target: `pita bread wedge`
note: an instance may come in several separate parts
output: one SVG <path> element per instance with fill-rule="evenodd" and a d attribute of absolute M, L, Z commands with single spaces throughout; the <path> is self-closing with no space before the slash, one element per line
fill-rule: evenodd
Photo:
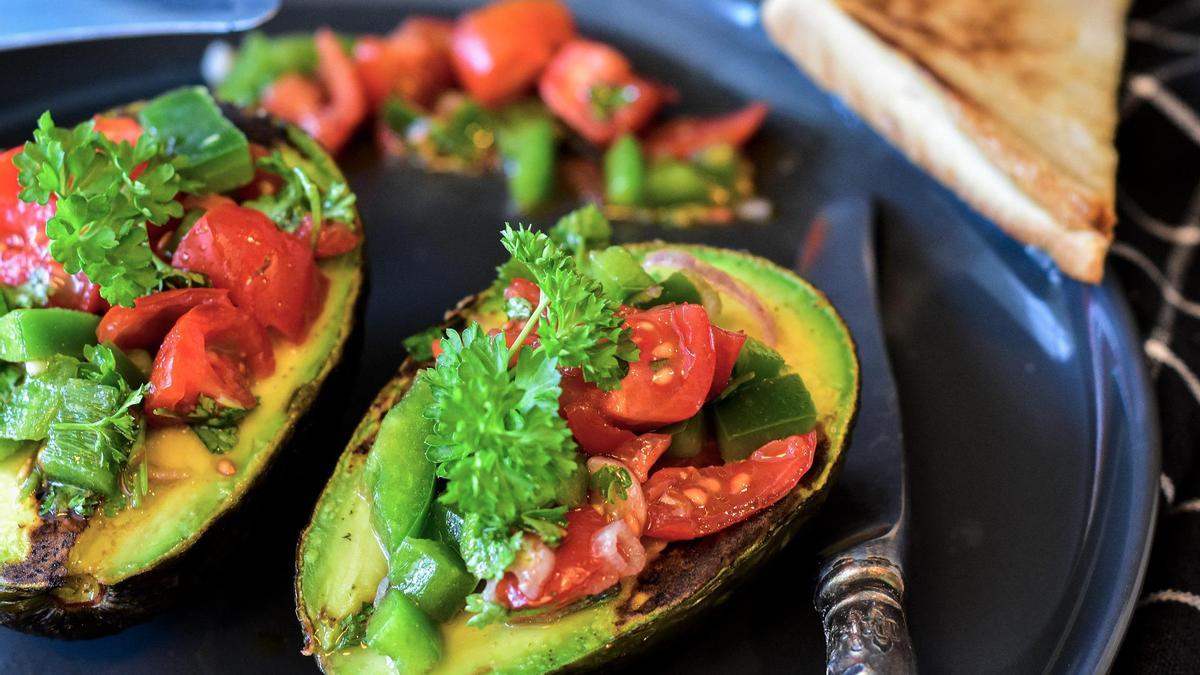
<path fill-rule="evenodd" d="M 1047 251 L 1065 273 L 1082 281 L 1099 282 L 1114 226 L 1116 97 L 1124 46 L 1123 27 L 1128 0 L 766 0 L 762 19 L 772 39 L 822 85 L 836 93 L 883 135 L 1013 237 Z"/>

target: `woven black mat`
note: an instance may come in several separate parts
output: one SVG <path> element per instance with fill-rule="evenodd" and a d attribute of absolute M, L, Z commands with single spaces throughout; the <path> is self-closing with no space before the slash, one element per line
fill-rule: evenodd
<path fill-rule="evenodd" d="M 1158 397 L 1163 438 L 1160 515 L 1143 593 L 1117 661 L 1117 672 L 1200 673 L 1200 465 L 1196 462 L 1200 441 L 1200 283 L 1197 249 L 1200 244 L 1200 85 L 1200 0 L 1146 0 L 1135 3 L 1128 25 L 1129 44 L 1121 103 L 1119 198 L 1120 225 L 1113 251 L 1113 266 L 1126 290 L 1145 340 L 1143 346 Z"/>

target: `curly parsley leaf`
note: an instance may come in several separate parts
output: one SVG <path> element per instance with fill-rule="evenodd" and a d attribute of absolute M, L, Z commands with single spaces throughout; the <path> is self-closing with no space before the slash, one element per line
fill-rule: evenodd
<path fill-rule="evenodd" d="M 184 212 L 175 197 L 181 189 L 190 188 L 179 175 L 175 164 L 163 155 L 159 141 L 144 134 L 135 145 L 113 143 L 95 130 L 91 119 L 70 129 L 56 127 L 48 111 L 40 117 L 32 140 L 13 161 L 19 170 L 20 199 L 45 205 L 53 194 L 57 199 L 55 215 L 45 224 L 51 255 L 71 274 L 82 272 L 101 287 L 101 295 L 113 304 L 132 306 L 133 300 L 161 287 L 164 265 L 156 258 L 149 245 L 146 222 L 161 225 Z"/>
<path fill-rule="evenodd" d="M 563 366 L 580 368 L 585 379 L 607 390 L 616 389 L 627 370 L 627 363 L 638 360 L 638 350 L 630 339 L 630 332 L 624 325 L 624 320 L 616 315 L 617 306 L 606 298 L 598 282 L 579 271 L 574 259 L 568 255 L 545 234 L 524 228 L 514 229 L 507 225 L 502 235 L 502 243 L 516 261 L 525 266 L 541 291 L 545 307 L 545 315 L 538 324 L 538 335 L 542 348 Z"/>
<path fill-rule="evenodd" d="M 460 332 L 449 329 L 441 343 L 443 351 L 436 364 L 422 375 L 430 385 L 435 399 L 427 414 L 434 422 L 434 431 L 427 439 L 427 455 L 447 483 L 440 501 L 464 514 L 462 553 L 468 568 L 481 578 L 498 579 L 513 561 L 525 528 L 542 529 L 552 516 L 543 510 L 554 506 L 560 485 L 574 478 L 579 466 L 571 434 L 558 410 L 561 377 L 556 360 L 546 350 L 522 348 L 515 365 L 510 368 L 511 353 L 502 335 L 487 337 L 477 323 Z"/>
<path fill-rule="evenodd" d="M 223 405 L 207 395 L 202 394 L 198 398 L 195 408 L 184 416 L 169 410 L 159 408 L 154 411 L 155 415 L 162 417 L 173 417 L 189 424 L 192 430 L 211 453 L 220 455 L 230 451 L 237 445 L 237 429 L 240 422 L 251 410 Z"/>
<path fill-rule="evenodd" d="M 615 503 L 628 499 L 628 491 L 632 486 L 632 478 L 627 470 L 615 465 L 610 464 L 602 467 L 589 476 L 590 486 L 597 494 L 601 495 L 610 503 Z"/>
<path fill-rule="evenodd" d="M 263 212 L 283 230 L 294 233 L 309 215 L 319 231 L 320 223 L 327 221 L 341 222 L 350 227 L 355 227 L 355 210 L 356 198 L 344 181 L 324 174 L 319 168 L 296 153 L 286 155 L 278 150 L 258 161 L 258 168 L 281 177 L 283 185 L 274 193 L 266 194 L 246 204 Z"/>

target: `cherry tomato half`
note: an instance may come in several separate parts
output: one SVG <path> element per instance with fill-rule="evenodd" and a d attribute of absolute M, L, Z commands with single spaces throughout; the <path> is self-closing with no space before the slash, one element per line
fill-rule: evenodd
<path fill-rule="evenodd" d="M 564 371 L 561 379 L 560 414 L 566 421 L 577 443 L 585 453 L 606 455 L 613 452 L 624 444 L 635 440 L 637 436 L 631 431 L 617 427 L 603 414 L 604 393 L 595 385 L 584 381 L 579 369 L 569 369 Z"/>
<path fill-rule="evenodd" d="M 262 326 L 246 311 L 232 306 L 219 304 L 202 304 L 183 314 L 167 334 L 155 359 L 150 377 L 150 388 L 145 400 L 145 408 L 152 423 L 158 425 L 173 423 L 172 418 L 156 416 L 153 411 L 162 409 L 177 415 L 185 415 L 193 411 L 201 394 L 206 395 L 226 407 L 253 408 L 257 402 L 249 387 L 254 378 L 266 377 L 274 371 L 274 358 L 271 340 Z"/>
<path fill-rule="evenodd" d="M 118 306 L 110 308 L 103 317 L 96 331 L 98 342 L 110 342 L 124 350 L 143 349 L 154 352 L 178 319 L 193 308 L 205 304 L 217 304 L 233 308 L 228 289 L 202 288 L 186 288 L 159 292 L 136 299 L 133 308 Z"/>
<path fill-rule="evenodd" d="M 747 338 L 746 333 L 728 331 L 713 324 L 712 331 L 715 354 L 715 365 L 713 381 L 708 397 L 710 399 L 720 394 L 728 384 L 741 349 Z"/>
<path fill-rule="evenodd" d="M 363 36 L 356 41 L 354 51 L 355 65 L 372 110 L 377 110 L 393 93 L 398 93 L 407 100 L 425 107 L 432 106 L 438 94 L 454 85 L 454 74 L 450 51 L 450 36 L 453 25 L 450 21 L 432 17 L 415 16 L 407 19 L 387 37 Z"/>
<path fill-rule="evenodd" d="M 618 389 L 605 393 L 604 412 L 614 422 L 633 429 L 651 429 L 687 419 L 695 415 L 706 400 L 714 379 L 715 361 L 712 330 L 706 310 L 702 306 L 693 304 L 661 306 L 629 314 L 625 322 L 632 330 L 632 339 L 640 351 L 639 361 L 631 364 Z"/>
<path fill-rule="evenodd" d="M 555 562 L 553 570 L 537 598 L 528 598 L 518 589 L 517 580 L 513 573 L 507 573 L 499 583 L 496 590 L 497 600 L 512 609 L 535 608 L 550 605 L 563 606 L 577 599 L 603 591 L 619 580 L 619 576 L 609 570 L 607 564 L 593 553 L 593 539 L 597 532 L 608 524 L 607 518 L 589 505 L 567 511 L 566 518 L 567 522 L 566 533 L 561 543 L 554 552 Z"/>
<path fill-rule="evenodd" d="M 216 288 L 228 288 L 234 304 L 250 312 L 264 325 L 275 329 L 294 342 L 302 341 L 313 318 L 319 313 L 324 301 L 326 282 L 316 267 L 310 248 L 293 235 L 283 232 L 261 211 L 234 205 L 219 205 L 206 212 L 181 239 L 172 262 L 181 269 L 206 274 Z"/>
<path fill-rule="evenodd" d="M 720 466 L 663 468 L 652 474 L 644 487 L 648 510 L 646 536 L 667 540 L 685 540 L 706 536 L 743 520 L 777 502 L 792 490 L 812 465 L 817 440 L 815 431 L 771 442 L 752 453 L 749 458 Z"/>
<path fill-rule="evenodd" d="M 503 0 L 464 14 L 458 19 L 451 36 L 453 63 L 459 79 L 470 95 L 485 106 L 496 106 L 514 100 L 531 87 L 559 48 L 575 36 L 575 27 L 569 9 L 556 0 Z"/>
<path fill-rule="evenodd" d="M 614 48 L 599 42 L 576 40 L 563 47 L 546 68 L 539 83 L 539 92 L 543 100 L 552 111 L 593 144 L 606 145 L 623 133 L 637 131 L 647 124 L 664 102 L 665 89 L 637 75 L 628 60 Z"/>
<path fill-rule="evenodd" d="M 648 132 L 643 142 L 644 149 L 650 156 L 669 156 L 684 160 L 709 147 L 720 144 L 727 144 L 736 147 L 743 146 L 758 130 L 768 114 L 768 105 L 757 101 L 738 111 L 719 116 L 705 118 L 697 117 L 679 117 L 666 122 Z"/>

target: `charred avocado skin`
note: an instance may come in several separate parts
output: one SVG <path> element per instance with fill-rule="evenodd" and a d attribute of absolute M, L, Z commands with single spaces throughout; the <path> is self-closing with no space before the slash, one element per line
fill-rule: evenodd
<path fill-rule="evenodd" d="M 858 403 L 860 379 L 854 344 L 846 327 L 826 298 L 809 284 L 764 259 L 724 249 L 654 242 L 629 246 L 640 259 L 663 248 L 681 252 L 732 277 L 744 289 L 752 289 L 775 323 L 779 349 L 793 369 L 803 376 L 816 402 L 822 439 L 811 470 L 788 496 L 762 513 L 708 538 L 669 545 L 640 575 L 593 602 L 545 624 L 492 625 L 479 629 L 466 626 L 462 615 L 443 625 L 444 649 L 435 673 L 530 672 L 588 669 L 636 652 L 696 613 L 720 602 L 762 561 L 784 546 L 824 499 L 841 466 Z M 321 649 L 336 632 L 338 622 L 374 598 L 377 585 L 386 572 L 386 561 L 374 539 L 362 469 L 384 414 L 404 395 L 418 371 L 429 364 L 408 360 L 402 365 L 398 376 L 380 393 L 341 458 L 299 545 L 296 588 L 298 612 L 309 650 L 326 673 L 393 673 L 396 666 L 369 648 L 354 646 L 328 652 Z M 763 337 L 744 305 L 723 294 L 723 308 L 713 321 L 727 328 L 743 328 L 756 337 Z M 485 322 L 497 309 L 489 297 L 472 297 L 447 314 L 447 324 L 461 326 L 469 317 Z"/>
<path fill-rule="evenodd" d="M 147 452 L 161 451 L 168 470 L 186 477 L 152 487 L 146 503 L 139 509 L 127 509 L 111 519 L 98 513 L 87 521 L 67 517 L 50 520 L 38 518 L 35 498 L 19 499 L 14 488 L 26 471 L 31 452 L 0 463 L 0 512 L 0 544 L 0 624 L 28 633 L 71 639 L 89 638 L 114 633 L 157 612 L 174 600 L 186 580 L 203 576 L 204 571 L 251 518 L 242 504 L 311 409 L 332 401 L 333 389 L 349 384 L 338 365 L 347 357 L 353 360 L 360 334 L 354 327 L 364 307 L 364 254 L 362 248 L 318 263 L 329 282 L 325 305 L 302 345 L 276 344 L 277 371 L 253 387 L 261 403 L 239 426 L 237 447 L 221 457 L 209 453 L 191 433 L 181 428 L 162 436 Z M 311 157 L 323 168 L 341 176 L 332 159 L 299 129 L 267 116 L 222 105 L 222 113 L 254 142 L 269 147 L 290 146 Z M 224 458 L 234 463 L 236 474 L 227 477 L 216 472 L 216 463 Z M 113 114 L 137 114 L 142 102 L 116 109 Z M 356 212 L 356 227 L 363 227 Z"/>

